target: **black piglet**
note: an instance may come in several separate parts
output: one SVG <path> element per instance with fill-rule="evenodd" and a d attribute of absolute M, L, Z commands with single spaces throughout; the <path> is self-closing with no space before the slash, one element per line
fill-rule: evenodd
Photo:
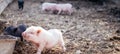
<path fill-rule="evenodd" d="M 20 37 L 22 42 L 23 38 L 22 35 L 22 31 L 23 33 L 25 31 L 27 27 L 25 26 L 27 25 L 22 25 L 24 24 L 17 26 L 19 27 L 11 26 L 7 27 L 4 31 L 4 34 L 7 35 L 11 35 L 16 37 Z"/>

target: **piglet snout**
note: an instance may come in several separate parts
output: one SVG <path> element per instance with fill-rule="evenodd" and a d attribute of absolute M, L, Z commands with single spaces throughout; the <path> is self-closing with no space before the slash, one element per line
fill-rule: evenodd
<path fill-rule="evenodd" d="M 26 33 L 24 31 L 22 34 L 23 38 L 26 38 Z"/>

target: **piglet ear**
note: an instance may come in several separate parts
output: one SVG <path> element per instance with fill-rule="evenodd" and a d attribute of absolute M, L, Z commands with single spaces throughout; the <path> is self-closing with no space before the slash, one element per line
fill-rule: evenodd
<path fill-rule="evenodd" d="M 38 30 L 37 33 L 38 34 L 42 31 L 40 30 Z"/>

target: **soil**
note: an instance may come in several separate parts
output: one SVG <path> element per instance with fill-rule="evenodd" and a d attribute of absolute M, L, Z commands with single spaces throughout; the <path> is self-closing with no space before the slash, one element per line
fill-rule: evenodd
<path fill-rule="evenodd" d="M 41 11 L 41 5 L 40 1 L 36 0 L 37 1 L 29 0 L 25 0 L 24 8 L 23 11 L 20 11 L 18 10 L 17 1 L 15 1 L 8 6 L 4 11 L 0 17 L 0 18 L 5 20 L 9 22 L 12 25 L 26 24 L 28 26 L 32 26 L 32 25 L 36 26 L 40 26 L 48 30 L 49 29 L 55 28 L 60 29 L 62 30 L 64 39 L 66 45 L 67 51 L 65 52 L 63 52 L 58 48 L 57 47 L 49 50 L 48 49 L 43 51 L 42 54 L 81 54 L 79 53 L 84 54 L 120 54 L 120 40 L 114 40 L 117 39 L 112 37 L 116 36 L 120 36 L 115 32 L 119 29 L 120 22 L 119 21 L 120 18 L 114 17 L 114 16 L 107 13 L 111 13 L 107 10 L 109 10 L 109 8 L 116 6 L 113 4 L 108 4 L 110 3 L 103 5 L 97 5 L 93 4 L 90 2 L 83 1 L 81 0 L 81 2 L 71 1 L 73 2 L 67 1 L 73 4 L 76 9 L 76 7 L 78 8 L 74 14 L 70 16 L 71 15 L 58 15 L 54 14 L 44 13 Z M 14 54 L 35 54 L 37 50 L 31 43 L 25 41 L 23 42 L 18 42 L 16 45 L 14 52 Z M 61 3 L 63 2 L 58 2 Z M 113 40 L 110 39 L 112 38 Z M 64 1 L 63 3 L 65 3 Z"/>

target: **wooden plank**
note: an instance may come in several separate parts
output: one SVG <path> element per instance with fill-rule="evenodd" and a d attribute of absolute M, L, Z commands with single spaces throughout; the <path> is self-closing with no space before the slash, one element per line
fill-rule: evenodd
<path fill-rule="evenodd" d="M 9 4 L 14 0 L 0 0 L 0 15 L 8 5 Z"/>

